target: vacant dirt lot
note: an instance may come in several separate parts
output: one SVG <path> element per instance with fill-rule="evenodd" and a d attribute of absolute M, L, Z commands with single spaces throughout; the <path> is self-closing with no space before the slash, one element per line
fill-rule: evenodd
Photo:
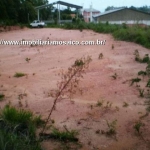
<path fill-rule="evenodd" d="M 45 40 L 70 40 L 86 41 L 91 40 L 106 40 L 105 45 L 85 46 L 35 46 L 8 46 L 0 45 L 0 93 L 7 95 L 4 101 L 0 103 L 2 108 L 6 103 L 10 103 L 15 106 L 31 110 L 36 114 L 41 114 L 43 118 L 46 118 L 53 102 L 53 98 L 49 97 L 50 90 L 56 88 L 57 82 L 61 78 L 57 75 L 62 69 L 65 70 L 73 64 L 76 59 L 89 55 L 93 58 L 89 68 L 81 81 L 79 86 L 83 91 L 83 95 L 76 94 L 71 101 L 66 98 L 58 102 L 56 109 L 52 115 L 52 117 L 55 121 L 55 127 L 64 130 L 64 125 L 66 125 L 69 130 L 77 130 L 79 134 L 78 137 L 82 146 L 81 150 L 150 150 L 150 116 L 146 114 L 146 106 L 143 105 L 146 98 L 139 97 L 139 88 L 145 88 L 145 95 L 147 94 L 147 90 L 145 87 L 148 77 L 146 77 L 139 83 L 140 87 L 135 84 L 131 86 L 129 80 L 137 77 L 138 71 L 145 70 L 147 64 L 142 64 L 135 61 L 134 51 L 137 49 L 142 57 L 146 54 L 150 54 L 149 50 L 139 45 L 129 42 L 115 41 L 111 35 L 105 34 L 101 34 L 86 30 L 82 32 L 76 30 L 50 29 L 27 29 L 5 32 L 0 33 L 0 38 L 7 40 L 34 40 L 38 39 Z M 46 150 L 62 149 L 67 145 L 54 141 L 44 141 L 42 144 Z M 105 132 L 109 130 L 106 120 L 110 123 L 116 119 L 116 130 L 117 134 L 113 136 L 106 136 Z M 135 130 L 133 127 L 139 119 L 145 124 L 140 129 L 142 132 L 142 136 L 137 135 Z M 26 77 L 16 78 L 13 76 L 17 72 L 27 73 Z M 96 106 L 98 101 L 103 101 L 103 106 Z M 75 149 L 79 149 L 76 143 L 70 146 Z M 98 59 L 99 53 L 103 53 L 103 59 Z M 117 75 L 116 80 L 112 77 L 116 72 Z M 19 101 L 19 95 L 22 94 L 21 103 Z M 24 59 L 30 58 L 29 63 Z M 112 45 L 114 45 L 114 49 L 112 49 Z"/>

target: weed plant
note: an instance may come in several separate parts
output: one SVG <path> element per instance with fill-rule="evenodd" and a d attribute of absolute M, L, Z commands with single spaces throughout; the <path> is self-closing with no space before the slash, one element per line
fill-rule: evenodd
<path fill-rule="evenodd" d="M 16 72 L 14 76 L 14 77 L 19 78 L 27 75 L 25 74 L 26 73 Z"/>

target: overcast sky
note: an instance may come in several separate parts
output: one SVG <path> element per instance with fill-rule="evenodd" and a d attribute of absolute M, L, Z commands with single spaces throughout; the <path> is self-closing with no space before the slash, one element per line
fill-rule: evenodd
<path fill-rule="evenodd" d="M 92 1 L 93 8 L 100 10 L 102 13 L 105 9 L 106 8 L 108 7 L 106 6 L 114 6 L 118 7 L 125 6 L 129 7 L 132 6 L 138 7 L 145 6 L 145 5 L 150 6 L 150 0 L 62 0 L 62 1 L 74 4 L 83 6 L 85 8 L 89 8 L 89 7 Z M 49 0 L 50 4 L 51 2 L 55 2 L 59 0 Z M 63 6 L 60 7 L 63 8 Z"/>

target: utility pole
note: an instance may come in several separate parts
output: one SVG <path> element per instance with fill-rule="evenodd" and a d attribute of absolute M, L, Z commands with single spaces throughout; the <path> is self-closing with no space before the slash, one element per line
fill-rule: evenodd
<path fill-rule="evenodd" d="M 37 10 L 38 12 L 38 20 L 40 20 L 39 17 L 39 9 Z"/>

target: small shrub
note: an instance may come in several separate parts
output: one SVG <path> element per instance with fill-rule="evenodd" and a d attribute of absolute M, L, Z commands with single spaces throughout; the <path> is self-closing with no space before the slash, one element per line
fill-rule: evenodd
<path fill-rule="evenodd" d="M 140 135 L 141 134 L 141 130 L 140 132 L 142 126 L 144 126 L 144 124 L 140 121 L 138 121 L 138 123 L 137 121 L 133 127 L 138 134 Z"/>
<path fill-rule="evenodd" d="M 149 60 L 149 55 L 147 54 L 146 53 L 142 61 L 144 63 L 148 63 L 150 59 Z"/>
<path fill-rule="evenodd" d="M 103 57 L 103 53 L 100 53 L 98 59 L 102 59 Z"/>
<path fill-rule="evenodd" d="M 78 60 L 76 60 L 73 66 L 75 66 L 79 67 L 84 65 L 84 63 L 82 59 Z"/>
<path fill-rule="evenodd" d="M 24 59 L 29 63 L 29 61 L 32 59 L 29 58 Z"/>
<path fill-rule="evenodd" d="M 117 120 L 115 120 L 111 122 L 109 122 L 106 120 L 108 128 L 108 131 L 105 133 L 109 136 L 116 134 L 116 128 Z"/>
<path fill-rule="evenodd" d="M 2 101 L 5 97 L 5 95 L 4 94 L 0 94 L 0 101 Z"/>
<path fill-rule="evenodd" d="M 136 56 L 135 59 L 135 61 L 142 63 L 142 59 L 140 57 Z"/>
<path fill-rule="evenodd" d="M 128 107 L 130 105 L 128 103 L 124 102 L 123 105 L 123 107 Z"/>
<path fill-rule="evenodd" d="M 138 96 L 143 97 L 144 97 L 144 89 L 139 89 L 139 93 L 140 95 Z"/>
<path fill-rule="evenodd" d="M 27 123 L 31 121 L 33 116 L 34 115 L 30 112 L 29 112 L 22 110 L 23 109 L 18 110 L 14 107 L 12 107 L 8 105 L 2 110 L 1 115 L 1 117 L 6 121 L 13 124 L 23 123 Z"/>
<path fill-rule="evenodd" d="M 22 77 L 27 75 L 25 73 L 17 72 L 16 72 L 14 76 L 15 77 L 17 78 Z"/>
<path fill-rule="evenodd" d="M 141 81 L 141 79 L 139 78 L 133 78 L 132 80 L 131 78 L 131 82 L 130 86 L 132 86 L 135 82 L 137 86 L 137 83 Z"/>
<path fill-rule="evenodd" d="M 63 70 L 58 74 L 61 76 L 61 80 L 57 83 L 57 89 L 55 90 L 50 90 L 52 91 L 48 94 L 55 99 L 54 100 L 54 101 L 49 113 L 49 114 L 46 120 L 43 128 L 41 132 L 41 134 L 43 134 L 45 130 L 49 120 L 51 119 L 51 116 L 56 107 L 58 101 L 61 97 L 65 95 L 71 99 L 73 95 L 74 94 L 75 94 L 77 90 L 82 94 L 82 90 L 78 88 L 78 85 L 81 78 L 83 78 L 83 73 L 84 75 L 85 71 L 89 66 L 89 64 L 92 60 L 90 56 L 87 56 L 87 58 L 84 57 L 80 59 L 77 59 L 72 66 L 68 68 L 68 70 L 64 72 Z"/>
<path fill-rule="evenodd" d="M 118 76 L 116 72 L 115 74 L 111 76 L 114 80 L 117 79 L 117 75 Z"/>
<path fill-rule="evenodd" d="M 98 101 L 96 105 L 98 107 L 104 106 L 103 105 L 104 101 L 102 100 L 103 101 Z"/>
<path fill-rule="evenodd" d="M 142 75 L 143 77 L 144 80 L 144 76 L 148 75 L 147 74 L 146 71 L 142 71 L 142 70 L 138 72 L 138 75 Z"/>

